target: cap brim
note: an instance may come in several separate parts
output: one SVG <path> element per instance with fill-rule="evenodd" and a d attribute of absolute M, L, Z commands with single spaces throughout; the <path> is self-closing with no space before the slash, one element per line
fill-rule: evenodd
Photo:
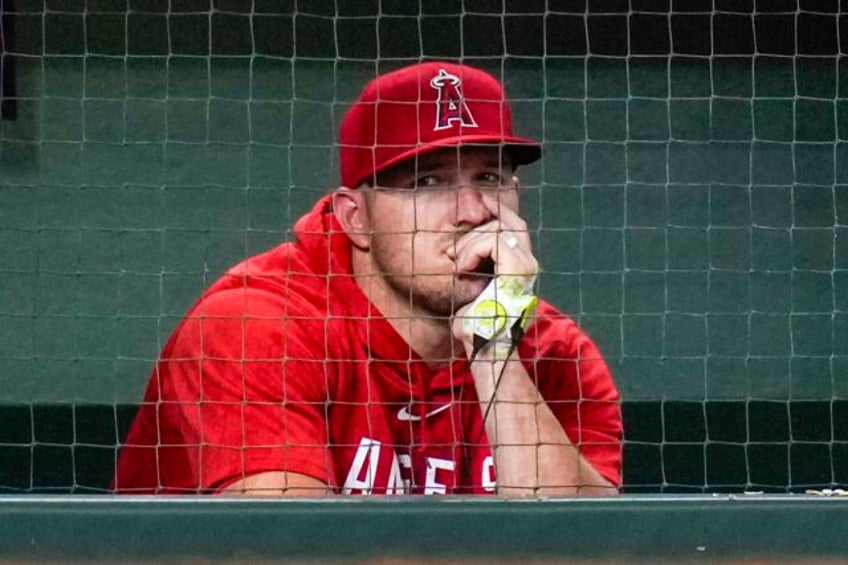
<path fill-rule="evenodd" d="M 446 137 L 430 143 L 420 145 L 397 155 L 381 164 L 368 175 L 374 175 L 417 156 L 426 154 L 444 148 L 462 146 L 488 145 L 501 146 L 511 154 L 513 166 L 518 166 L 532 163 L 540 159 L 542 152 L 542 146 L 536 141 L 518 137 L 499 137 L 488 135 L 461 135 L 463 136 Z M 367 175 L 356 184 L 358 185 L 368 179 Z"/>

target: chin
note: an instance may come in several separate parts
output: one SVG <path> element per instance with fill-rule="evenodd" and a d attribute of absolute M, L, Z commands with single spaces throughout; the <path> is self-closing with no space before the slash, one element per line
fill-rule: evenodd
<path fill-rule="evenodd" d="M 462 277 L 456 280 L 455 299 L 458 306 L 463 306 L 473 301 L 476 297 L 480 295 L 489 283 L 492 278 L 491 276 L 479 275 L 480 276 Z"/>

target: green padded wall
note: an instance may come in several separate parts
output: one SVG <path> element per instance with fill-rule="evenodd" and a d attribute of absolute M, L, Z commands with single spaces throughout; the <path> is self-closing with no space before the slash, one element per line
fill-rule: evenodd
<path fill-rule="evenodd" d="M 846 218 L 845 157 L 837 136 L 837 60 L 816 61 L 810 70 L 791 60 L 758 69 L 748 60 L 725 65 L 711 74 L 707 63 L 639 65 L 639 82 L 626 80 L 636 72 L 624 61 L 509 61 L 503 69 L 524 132 L 546 141 L 545 161 L 525 174 L 525 211 L 532 224 L 542 265 L 541 293 L 576 317 L 600 343 L 627 398 L 823 398 L 846 393 L 847 380 L 836 378 L 848 360 L 848 254 Z M 373 74 L 373 64 L 228 58 L 224 59 L 45 57 L 19 61 L 18 120 L 2 122 L 0 237 L 0 381 L 3 401 L 137 401 L 153 359 L 174 325 L 201 290 L 231 264 L 284 240 L 294 219 L 337 182 L 333 132 L 356 87 Z M 813 94 L 830 98 L 793 100 L 795 89 L 806 89 L 800 69 L 811 73 Z"/>
<path fill-rule="evenodd" d="M 79 461 L 111 461 L 122 433 L 117 415 L 87 443 L 85 427 L 65 426 L 88 413 L 106 414 L 137 404 L 158 351 L 188 306 L 229 265 L 287 239 L 292 222 L 338 182 L 333 140 L 340 118 L 366 79 L 419 58 L 463 58 L 502 77 L 513 100 L 519 131 L 545 142 L 545 159 L 523 172 L 524 204 L 544 271 L 539 284 L 541 293 L 576 318 L 599 341 L 626 399 L 628 476 L 645 489 L 765 486 L 776 489 L 846 482 L 848 474 L 844 409 L 848 382 L 848 74 L 839 32 L 845 18 L 832 6 L 814 12 L 795 1 L 724 3 L 698 0 L 666 6 L 661 2 L 488 2 L 480 0 L 296 2 L 5 0 L 2 107 L 15 113 L 0 121 L 0 405 L 18 420 L 1 431 L 3 484 L 22 490 L 103 486 L 103 468 L 91 480 L 75 475 Z M 103 450 L 103 457 L 85 458 L 85 449 Z M 736 415 L 716 421 L 711 411 Z"/>

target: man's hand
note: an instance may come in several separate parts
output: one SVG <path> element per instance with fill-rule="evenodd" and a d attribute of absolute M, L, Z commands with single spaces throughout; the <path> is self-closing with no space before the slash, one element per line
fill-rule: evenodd
<path fill-rule="evenodd" d="M 601 495 L 617 493 L 615 486 L 597 472 L 591 464 L 582 456 L 541 394 L 516 353 L 509 333 L 500 333 L 490 342 L 481 348 L 471 364 L 471 368 L 487 438 L 493 452 L 498 485 L 497 493 L 502 496 L 559 496 L 579 494 Z M 530 310 L 536 308 L 531 286 L 538 272 L 539 265 L 532 251 L 526 224 L 513 209 L 498 204 L 494 195 L 486 195 L 484 202 L 495 219 L 475 228 L 460 238 L 456 245 L 456 263 L 461 272 L 475 272 L 483 261 L 490 260 L 494 263 L 495 285 L 501 294 L 496 297 L 498 302 L 509 304 L 511 295 L 533 300 Z M 481 296 L 459 310 L 453 321 L 453 335 L 462 343 L 470 359 L 475 352 L 473 335 L 463 323 L 486 296 Z"/>
<path fill-rule="evenodd" d="M 491 258 L 495 266 L 494 275 L 517 275 L 534 276 L 538 273 L 539 265 L 532 251 L 531 241 L 526 222 L 512 209 L 501 203 L 495 195 L 482 191 L 482 201 L 494 219 L 471 230 L 457 241 L 455 249 L 455 260 L 458 272 L 473 273 L 483 261 Z"/>
<path fill-rule="evenodd" d="M 491 261 L 494 265 L 494 274 L 497 279 L 496 288 L 487 287 L 484 293 L 495 294 L 492 298 L 497 298 L 497 309 L 501 310 L 501 305 L 508 306 L 505 312 L 497 312 L 476 300 L 460 308 L 453 321 L 453 334 L 463 345 L 469 358 L 475 352 L 497 354 L 493 347 L 486 347 L 482 350 L 479 342 L 475 344 L 474 333 L 468 329 L 474 324 L 462 323 L 481 317 L 481 305 L 487 319 L 483 324 L 494 325 L 500 315 L 511 316 L 511 321 L 523 317 L 523 309 L 534 310 L 536 301 L 532 293 L 532 287 L 539 269 L 538 262 L 533 254 L 526 223 L 514 210 L 501 204 L 493 194 L 483 193 L 482 200 L 494 219 L 471 230 L 456 242 L 456 263 L 458 272 L 474 272 L 482 262 Z M 488 327 L 484 333 L 486 338 L 493 338 L 490 334 L 504 329 Z M 510 328 L 506 328 L 506 342 L 508 348 Z M 528 321 L 524 320 L 522 328 Z"/>

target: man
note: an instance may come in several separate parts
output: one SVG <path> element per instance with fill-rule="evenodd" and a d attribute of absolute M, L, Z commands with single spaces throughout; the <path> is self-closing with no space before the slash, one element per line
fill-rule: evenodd
<path fill-rule="evenodd" d="M 614 494 L 620 484 L 620 418 L 617 389 L 596 346 L 571 320 L 532 294 L 538 266 L 525 223 L 518 214 L 519 185 L 514 169 L 540 158 L 539 144 L 513 136 L 510 111 L 501 84 L 489 74 L 466 66 L 435 62 L 410 66 L 372 80 L 349 111 L 340 129 L 341 187 L 322 199 L 294 225 L 295 240 L 244 261 L 211 286 L 189 312 L 164 349 L 119 460 L 112 488 L 120 492 L 269 494 L 274 495 L 492 493 L 504 496 Z"/>

